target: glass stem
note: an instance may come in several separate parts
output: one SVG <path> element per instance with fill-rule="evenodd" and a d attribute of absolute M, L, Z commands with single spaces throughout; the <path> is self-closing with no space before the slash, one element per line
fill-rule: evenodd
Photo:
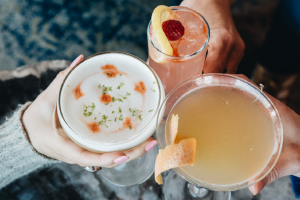
<path fill-rule="evenodd" d="M 189 191 L 191 196 L 195 198 L 205 198 L 210 192 L 210 190 L 206 189 L 206 188 L 194 185 L 195 184 L 188 183 L 188 185 Z"/>

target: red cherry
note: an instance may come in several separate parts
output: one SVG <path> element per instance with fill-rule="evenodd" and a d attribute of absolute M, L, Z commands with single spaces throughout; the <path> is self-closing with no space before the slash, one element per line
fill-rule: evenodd
<path fill-rule="evenodd" d="M 168 39 L 168 40 L 173 41 L 179 40 L 184 34 L 184 30 L 185 30 L 181 22 L 180 21 L 169 19 L 171 20 L 164 21 L 162 25 L 163 30 L 165 34 Z"/>

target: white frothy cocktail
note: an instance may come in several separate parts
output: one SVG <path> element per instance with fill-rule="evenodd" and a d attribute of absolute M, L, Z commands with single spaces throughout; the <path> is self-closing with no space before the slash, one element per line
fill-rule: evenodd
<path fill-rule="evenodd" d="M 155 130 L 155 120 L 158 108 L 164 97 L 160 81 L 154 71 L 143 61 L 129 54 L 118 52 L 102 53 L 90 57 L 84 60 L 72 69 L 64 81 L 61 87 L 58 103 L 58 115 L 62 126 L 65 131 L 72 140 L 81 146 L 91 151 L 106 152 L 124 150 L 131 148 L 141 143 L 151 136 Z"/>

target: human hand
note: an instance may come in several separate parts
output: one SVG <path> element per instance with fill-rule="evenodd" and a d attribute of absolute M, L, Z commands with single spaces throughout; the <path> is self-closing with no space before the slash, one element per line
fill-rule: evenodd
<path fill-rule="evenodd" d="M 249 190 L 255 195 L 257 194 L 267 185 L 279 178 L 290 175 L 299 174 L 300 172 L 300 132 L 299 134 L 300 126 L 300 116 L 292 110 L 278 100 L 268 94 L 267 95 L 277 109 L 282 122 L 283 130 L 283 145 L 281 153 L 279 158 L 275 166 L 267 176 L 263 179 L 257 183 L 249 187 Z M 241 78 L 245 79 L 251 82 L 246 76 L 242 75 L 235 75 Z"/>
<path fill-rule="evenodd" d="M 37 98 L 28 108 L 24 113 L 22 120 L 32 145 L 38 152 L 52 158 L 63 161 L 70 164 L 76 163 L 81 166 L 98 166 L 111 168 L 116 166 L 121 163 L 128 162 L 141 156 L 147 151 L 153 148 L 157 143 L 153 138 L 150 138 L 138 146 L 125 152 L 95 153 L 84 149 L 80 147 L 71 140 L 69 138 L 63 130 L 59 122 L 56 110 L 56 104 L 60 88 L 61 85 L 65 77 L 72 68 L 83 59 L 83 55 L 79 55 L 68 68 L 60 72 L 46 90 L 40 94 Z"/>
<path fill-rule="evenodd" d="M 204 16 L 208 23 L 210 28 L 210 39 L 208 45 L 208 54 L 205 63 L 203 71 L 205 73 L 220 73 L 224 72 L 231 73 L 235 73 L 238 67 L 238 65 L 244 54 L 245 45 L 238 32 L 233 21 L 230 6 L 236 0 L 184 0 L 181 4 L 181 6 L 185 6 L 191 8 L 199 13 Z"/>

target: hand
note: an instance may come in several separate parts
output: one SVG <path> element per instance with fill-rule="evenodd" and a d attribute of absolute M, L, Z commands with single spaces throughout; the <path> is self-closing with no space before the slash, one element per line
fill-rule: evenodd
<path fill-rule="evenodd" d="M 208 23 L 210 28 L 210 39 L 208 45 L 208 54 L 205 63 L 203 71 L 205 73 L 220 73 L 224 72 L 231 73 L 235 73 L 238 67 L 238 65 L 244 54 L 245 45 L 238 32 L 233 21 L 230 7 L 234 0 L 184 0 L 181 4 L 181 6 L 185 6 L 191 8 L 199 13 L 204 16 Z"/>
<path fill-rule="evenodd" d="M 278 100 L 271 96 L 267 94 L 270 99 L 273 103 L 277 110 L 281 119 L 283 127 L 283 144 L 282 151 L 278 160 L 275 166 L 267 176 L 263 179 L 257 183 L 249 187 L 249 190 L 255 195 L 259 193 L 264 187 L 277 179 L 281 177 L 300 173 L 300 132 L 299 134 L 300 126 L 300 116 L 292 110 Z M 247 80 L 251 82 L 246 76 L 242 75 L 236 75 L 239 77 Z"/>
<path fill-rule="evenodd" d="M 136 147 L 128 151 L 124 152 L 97 153 L 91 152 L 80 147 L 73 142 L 66 134 L 61 127 L 58 118 L 56 110 L 56 104 L 60 87 L 65 77 L 71 69 L 74 66 L 83 59 L 83 55 L 78 56 L 68 68 L 60 72 L 54 80 L 45 91 L 40 94 L 37 98 L 28 108 L 24 113 L 23 118 L 23 123 L 33 147 L 40 153 L 52 158 L 71 164 L 77 163 L 81 166 L 89 166 L 114 167 L 123 162 L 128 162 L 141 156 L 147 151 L 154 147 L 157 143 L 153 138 L 149 138 L 148 140 Z"/>

